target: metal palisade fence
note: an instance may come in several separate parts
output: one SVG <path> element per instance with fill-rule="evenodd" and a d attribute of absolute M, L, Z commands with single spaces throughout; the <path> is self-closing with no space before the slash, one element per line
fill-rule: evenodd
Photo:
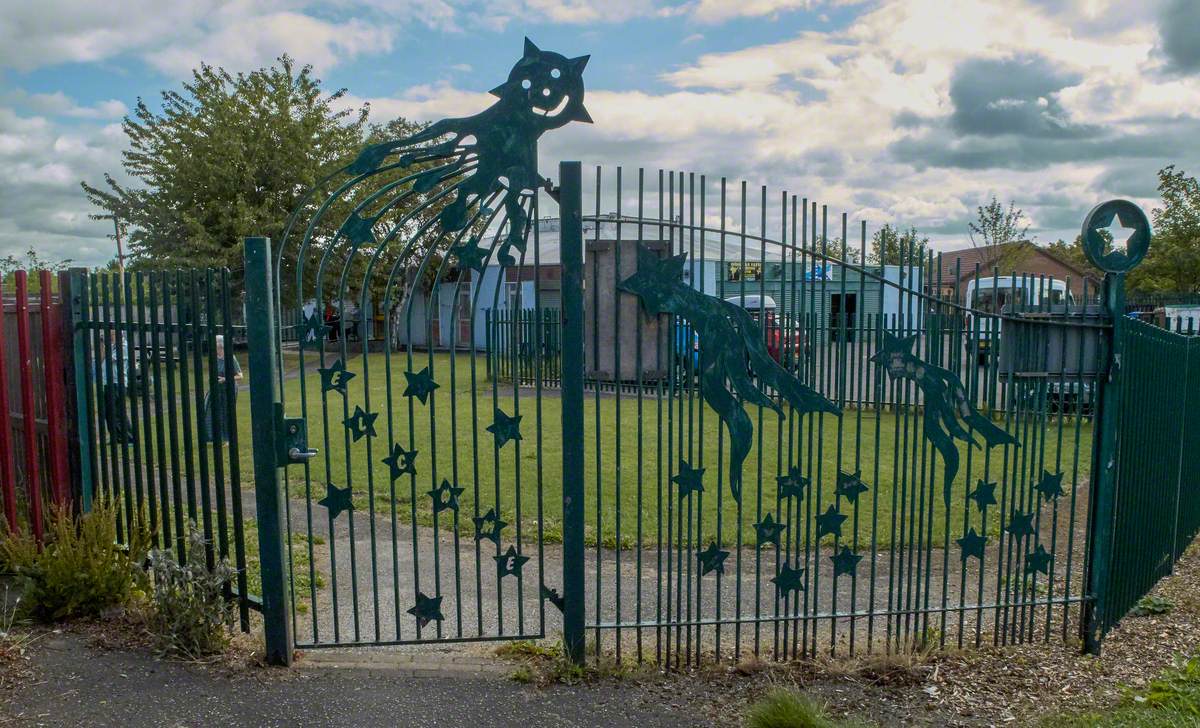
<path fill-rule="evenodd" d="M 74 273 L 67 278 L 78 420 L 82 502 L 105 496 L 118 502 L 123 535 L 144 517 L 161 546 L 180 548 L 189 521 L 209 535 L 213 558 L 228 557 L 240 571 L 228 594 L 283 629 L 275 640 L 307 647 L 532 638 L 564 634 L 574 649 L 617 654 L 676 666 L 759 653 L 778 658 L 1064 638 L 1083 631 L 1093 646 L 1178 557 L 1195 532 L 1194 475 L 1187 466 L 1194 338 L 1119 316 L 1094 284 L 947 266 L 935 257 L 901 249 L 899 263 L 872 261 L 866 229 L 807 200 L 688 174 L 655 174 L 596 171 L 586 200 L 574 165 L 562 166 L 563 226 L 554 242 L 531 233 L 526 252 L 539 279 L 543 249 L 557 248 L 558 307 L 500 307 L 500 268 L 456 275 L 446 299 L 469 302 L 438 345 L 439 308 L 419 302 L 421 271 L 393 271 L 408 290 L 384 292 L 383 310 L 401 310 L 375 337 L 352 340 L 327 326 L 318 306 L 299 325 L 275 323 L 286 296 L 278 271 L 247 277 L 245 331 L 227 272 Z M 310 298 L 366 301 L 377 289 L 345 285 Z M 271 253 L 299 287 L 317 285 L 285 250 Z M 1168 387 L 1136 374 L 1177 370 Z M 1110 367 L 1116 346 L 1124 347 L 1124 367 Z"/>
<path fill-rule="evenodd" d="M 205 269 L 124 273 L 74 271 L 70 277 L 71 314 L 74 322 L 75 395 L 81 410 L 81 500 L 86 508 L 97 498 L 110 499 L 118 509 L 117 537 L 125 539 L 141 524 L 150 529 L 155 547 L 173 549 L 181 558 L 186 554 L 188 529 L 194 525 L 205 535 L 207 560 L 226 559 L 237 569 L 236 583 L 229 585 L 228 595 L 238 600 L 242 628 L 249 629 L 249 609 L 259 607 L 248 580 L 258 578 L 247 557 L 246 532 L 255 528 L 252 512 L 243 514 L 241 473 L 249 444 L 238 430 L 245 425 L 238 408 L 239 391 L 245 386 L 234 345 L 233 306 L 227 269 Z"/>

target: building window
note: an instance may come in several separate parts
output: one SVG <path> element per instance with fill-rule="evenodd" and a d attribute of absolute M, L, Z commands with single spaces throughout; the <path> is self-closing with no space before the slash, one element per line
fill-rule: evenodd
<path fill-rule="evenodd" d="M 763 267 L 761 262 L 748 262 L 743 263 L 739 262 L 731 262 L 727 264 L 727 280 L 732 282 L 741 281 L 758 281 L 762 279 L 763 273 Z"/>

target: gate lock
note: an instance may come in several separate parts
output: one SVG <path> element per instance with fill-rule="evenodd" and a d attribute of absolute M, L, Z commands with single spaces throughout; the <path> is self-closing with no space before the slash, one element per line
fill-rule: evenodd
<path fill-rule="evenodd" d="M 282 405 L 277 403 L 275 409 L 276 442 L 278 443 L 277 464 L 281 466 L 305 462 L 318 454 L 318 450 L 308 448 L 306 418 L 290 418 L 285 416 Z"/>

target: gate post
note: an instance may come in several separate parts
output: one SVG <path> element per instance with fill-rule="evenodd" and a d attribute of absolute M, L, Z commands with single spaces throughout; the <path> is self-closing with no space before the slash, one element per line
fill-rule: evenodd
<path fill-rule="evenodd" d="M 1099 654 L 1108 616 L 1106 606 L 1110 581 L 1117 471 L 1116 462 L 1120 438 L 1119 418 L 1121 395 L 1121 365 L 1125 326 L 1125 274 L 1109 272 L 1105 275 L 1102 291 L 1102 303 L 1112 322 L 1111 336 L 1104 376 L 1100 382 L 1094 422 L 1090 496 L 1092 507 L 1092 518 L 1090 526 L 1091 546 L 1088 568 L 1088 593 L 1091 598 L 1086 604 L 1083 621 L 1084 651 L 1089 654 Z"/>
<path fill-rule="evenodd" d="M 280 400 L 276 385 L 276 343 L 269 238 L 251 237 L 245 239 L 245 296 L 255 493 L 262 582 L 262 605 L 267 661 L 270 665 L 291 665 L 293 649 L 286 578 L 283 533 L 284 497 L 280 483 L 278 454 L 279 450 L 276 409 Z"/>
<path fill-rule="evenodd" d="M 566 654 L 573 663 L 580 664 L 584 661 L 584 608 L 585 594 L 584 571 L 584 449 L 583 406 L 584 343 L 582 197 L 581 162 L 561 162 L 559 167 L 560 183 L 560 258 L 562 266 L 562 367 L 561 380 L 563 457 L 562 461 L 564 642 Z"/>

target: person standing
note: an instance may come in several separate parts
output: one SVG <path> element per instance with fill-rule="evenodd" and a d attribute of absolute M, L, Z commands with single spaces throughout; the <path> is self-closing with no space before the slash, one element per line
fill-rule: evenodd
<path fill-rule="evenodd" d="M 126 386 L 132 373 L 127 343 L 123 335 L 117 332 L 114 339 L 108 339 L 108 355 L 106 360 L 96 361 L 97 377 L 101 383 L 103 403 L 103 417 L 112 441 L 118 444 L 133 444 L 134 435 L 125 404 Z M 124 365 L 125 372 L 120 371 Z"/>
<path fill-rule="evenodd" d="M 227 373 L 224 343 L 224 336 L 218 335 L 214 338 L 216 362 L 217 386 L 206 393 L 200 433 L 202 443 L 228 442 L 230 430 L 234 427 L 232 403 L 227 401 L 227 388 L 226 379 L 231 378 L 235 383 L 233 387 L 233 395 L 236 400 L 238 390 L 236 382 L 244 377 L 236 356 L 229 356 L 232 371 Z"/>

